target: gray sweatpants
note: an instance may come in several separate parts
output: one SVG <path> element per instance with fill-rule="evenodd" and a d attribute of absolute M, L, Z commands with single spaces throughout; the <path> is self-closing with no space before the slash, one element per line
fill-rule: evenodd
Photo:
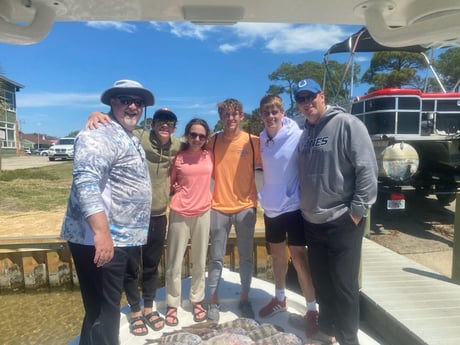
<path fill-rule="evenodd" d="M 228 214 L 222 213 L 213 209 L 211 210 L 210 233 L 210 255 L 208 267 L 208 285 L 210 294 L 217 294 L 219 284 L 222 273 L 224 256 L 226 251 L 227 239 L 232 225 L 234 226 L 237 238 L 237 244 L 239 259 L 239 269 L 241 285 L 241 291 L 244 293 L 249 293 L 253 271 L 253 247 L 256 218 L 256 208 L 249 208 L 236 213 Z"/>

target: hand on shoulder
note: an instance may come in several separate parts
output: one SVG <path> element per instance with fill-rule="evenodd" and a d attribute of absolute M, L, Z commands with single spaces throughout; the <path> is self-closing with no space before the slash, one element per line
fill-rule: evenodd
<path fill-rule="evenodd" d="M 110 115 L 100 112 L 92 112 L 89 117 L 88 120 L 85 125 L 84 129 L 95 129 L 99 127 L 99 123 L 105 126 L 110 123 L 112 123 L 112 119 L 108 116 Z"/>

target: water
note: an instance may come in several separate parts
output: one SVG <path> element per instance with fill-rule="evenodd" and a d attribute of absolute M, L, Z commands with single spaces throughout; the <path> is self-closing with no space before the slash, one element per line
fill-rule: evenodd
<path fill-rule="evenodd" d="M 2 316 L 0 319 L 0 345 L 65 345 L 74 338 L 79 335 L 84 313 L 80 290 L 74 291 L 51 292 L 35 293 L 28 293 L 0 295 L 0 299 L 2 308 Z M 126 305 L 127 303 L 125 296 L 123 295 L 121 305 Z"/>
<path fill-rule="evenodd" d="M 75 291 L 32 293 L 1 295 L 0 299 L 2 307 L 2 318 L 0 318 L 0 344 L 5 345 L 30 345 L 35 344 L 46 345 L 64 345 L 79 334 L 84 313 L 80 291 Z"/>

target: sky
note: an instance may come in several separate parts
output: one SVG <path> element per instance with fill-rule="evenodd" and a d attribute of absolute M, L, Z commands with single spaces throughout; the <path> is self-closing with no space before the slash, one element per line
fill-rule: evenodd
<path fill-rule="evenodd" d="M 272 83 L 267 76 L 285 62 L 297 64 L 307 61 L 321 62 L 327 49 L 359 30 L 358 26 L 242 23 L 230 26 L 199 26 L 188 23 L 150 22 L 57 22 L 44 40 L 33 45 L 16 45 L 0 43 L 0 70 L 4 76 L 25 86 L 17 94 L 17 117 L 21 131 L 25 133 L 40 133 L 57 137 L 62 137 L 81 129 L 92 111 L 109 111 L 108 107 L 100 102 L 100 95 L 117 80 L 130 79 L 138 81 L 154 93 L 156 101 L 154 107 L 147 107 L 147 117 L 151 117 L 156 109 L 163 107 L 170 108 L 179 117 L 176 135 L 182 135 L 186 124 L 193 116 L 205 119 L 213 129 L 218 120 L 217 103 L 227 98 L 235 98 L 241 101 L 247 114 L 258 107 L 259 101 Z"/>

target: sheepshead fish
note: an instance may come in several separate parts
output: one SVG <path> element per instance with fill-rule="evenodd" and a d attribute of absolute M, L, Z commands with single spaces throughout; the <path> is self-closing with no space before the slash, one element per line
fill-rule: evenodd
<path fill-rule="evenodd" d="M 202 345 L 254 345 L 254 341 L 252 339 L 247 336 L 239 334 L 223 333 L 222 333 L 203 342 Z"/>
<path fill-rule="evenodd" d="M 255 341 L 255 345 L 302 345 L 303 343 L 301 339 L 297 336 L 294 334 L 281 332 L 265 338 Z"/>
<path fill-rule="evenodd" d="M 220 324 L 219 325 L 220 328 L 231 328 L 238 327 L 246 330 L 249 331 L 259 326 L 260 324 L 256 321 L 254 319 L 246 318 L 238 318 L 231 321 L 224 322 Z"/>
<path fill-rule="evenodd" d="M 282 329 L 277 328 L 277 327 L 272 324 L 264 323 L 266 324 L 261 324 L 260 326 L 256 327 L 249 332 L 248 331 L 248 336 L 253 340 L 255 341 L 266 338 L 271 336 L 282 332 Z"/>
<path fill-rule="evenodd" d="M 183 332 L 179 331 L 180 332 L 176 332 L 169 334 L 163 334 L 163 335 L 160 339 L 150 340 L 149 339 L 149 343 L 156 343 L 164 345 L 165 344 L 176 343 L 180 343 L 186 345 L 201 345 L 203 341 L 202 341 L 201 337 L 195 334 L 187 332 Z"/>
<path fill-rule="evenodd" d="M 248 335 L 248 331 L 245 330 L 239 327 L 235 327 L 229 328 L 231 327 L 224 327 L 226 328 L 222 328 L 216 329 L 206 334 L 201 336 L 202 340 L 207 340 L 221 334 L 225 333 L 229 334 L 233 334 Z"/>
<path fill-rule="evenodd" d="M 200 336 L 201 337 L 205 336 L 210 333 L 218 331 L 220 329 L 219 325 L 215 322 L 206 322 L 202 323 L 199 323 L 188 326 L 186 326 L 182 327 L 180 331 L 175 331 L 168 334 L 172 334 L 178 332 L 186 332 L 195 334 Z"/>

